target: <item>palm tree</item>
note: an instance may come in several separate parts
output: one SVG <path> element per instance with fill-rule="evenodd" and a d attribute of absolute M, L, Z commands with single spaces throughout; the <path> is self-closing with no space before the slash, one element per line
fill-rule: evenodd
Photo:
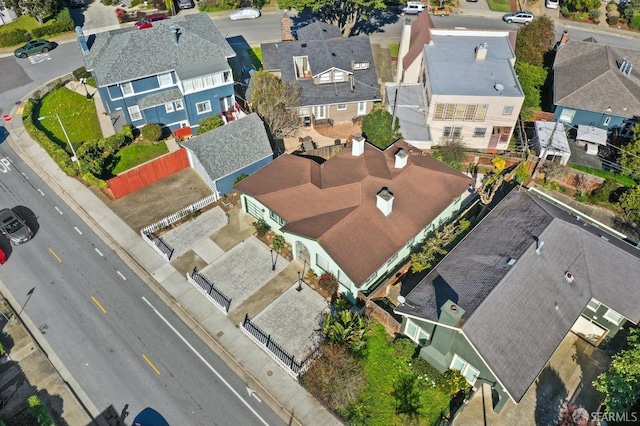
<path fill-rule="evenodd" d="M 329 313 L 325 316 L 321 331 L 328 341 L 344 345 L 348 348 L 355 354 L 359 354 L 365 346 L 366 342 L 363 338 L 366 327 L 366 322 L 363 317 L 357 313 L 353 313 L 348 310 L 342 310 L 335 314 Z"/>

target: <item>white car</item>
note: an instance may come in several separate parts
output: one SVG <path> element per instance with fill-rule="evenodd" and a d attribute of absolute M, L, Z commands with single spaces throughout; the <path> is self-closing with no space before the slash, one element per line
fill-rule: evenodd
<path fill-rule="evenodd" d="M 511 13 L 503 15 L 503 20 L 510 24 L 515 23 L 527 24 L 534 20 L 534 15 L 530 12 L 521 11 L 519 12 Z"/>
<path fill-rule="evenodd" d="M 260 10 L 253 8 L 248 7 L 246 8 L 241 8 L 237 10 L 233 11 L 229 13 L 229 19 L 233 21 L 237 20 L 248 19 L 255 19 L 261 16 Z"/>
<path fill-rule="evenodd" d="M 401 15 L 409 14 L 413 14 L 417 15 L 419 14 L 426 9 L 425 3 L 413 1 L 409 1 L 406 6 L 400 6 L 399 9 L 398 9 Z"/>
<path fill-rule="evenodd" d="M 552 9 L 557 9 L 559 6 L 559 0 L 546 0 L 546 7 Z"/>

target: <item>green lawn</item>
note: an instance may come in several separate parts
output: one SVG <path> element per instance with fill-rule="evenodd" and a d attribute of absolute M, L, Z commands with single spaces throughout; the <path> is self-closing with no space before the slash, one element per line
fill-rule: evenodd
<path fill-rule="evenodd" d="M 162 155 L 168 153 L 168 149 L 165 143 L 163 142 L 153 145 L 141 145 L 137 143 L 132 144 L 121 149 L 115 154 L 118 161 L 116 166 L 113 170 L 111 174 L 116 175 Z"/>
<path fill-rule="evenodd" d="M 627 176 L 621 175 L 608 171 L 603 170 L 580 165 L 573 164 L 569 164 L 571 168 L 585 172 L 605 179 L 607 178 L 611 178 L 615 180 L 620 184 L 626 187 L 633 188 L 639 184 L 631 178 Z"/>
<path fill-rule="evenodd" d="M 23 15 L 11 22 L 3 25 L 0 27 L 0 31 L 6 31 L 12 29 L 24 29 L 30 31 L 35 28 L 40 27 L 38 22 L 34 17 Z"/>
<path fill-rule="evenodd" d="M 397 58 L 399 51 L 399 47 L 401 46 L 397 43 L 390 43 L 389 46 L 390 54 L 392 58 L 395 57 Z"/>
<path fill-rule="evenodd" d="M 503 12 L 507 13 L 511 12 L 510 7 L 510 1 L 508 0 L 487 0 L 489 8 L 494 11 Z"/>
<path fill-rule="evenodd" d="M 66 137 L 54 114 L 58 114 L 71 141 L 76 147 L 86 141 L 101 139 L 102 136 L 94 101 L 85 99 L 85 95 L 81 95 L 66 88 L 62 87 L 51 92 L 44 97 L 38 115 L 40 117 L 45 117 L 38 123 L 49 135 L 54 142 L 68 150 Z"/>
<path fill-rule="evenodd" d="M 251 63 L 256 69 L 257 70 L 261 70 L 262 68 L 262 55 L 261 48 L 259 47 L 254 47 L 252 48 L 247 50 Z"/>

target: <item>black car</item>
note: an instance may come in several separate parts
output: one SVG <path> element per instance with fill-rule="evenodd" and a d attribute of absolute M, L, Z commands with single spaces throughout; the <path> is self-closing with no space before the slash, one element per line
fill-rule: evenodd
<path fill-rule="evenodd" d="M 33 234 L 31 230 L 26 223 L 20 216 L 19 214 L 12 209 L 5 208 L 5 209 L 0 210 L 0 231 L 11 240 L 12 243 L 16 245 L 26 242 L 32 238 Z"/>

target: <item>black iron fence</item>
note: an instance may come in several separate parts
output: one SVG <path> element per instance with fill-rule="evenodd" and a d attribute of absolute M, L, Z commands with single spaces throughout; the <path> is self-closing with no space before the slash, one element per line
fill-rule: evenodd
<path fill-rule="evenodd" d="M 205 291 L 208 296 L 226 313 L 228 313 L 230 307 L 231 299 L 225 295 L 210 282 L 206 277 L 199 273 L 199 272 L 195 266 L 191 275 L 191 279 L 201 288 Z"/>
<path fill-rule="evenodd" d="M 159 236 L 152 232 L 150 232 L 145 234 L 148 239 L 163 253 L 167 260 L 169 262 L 173 254 L 174 250 L 166 241 Z"/>

